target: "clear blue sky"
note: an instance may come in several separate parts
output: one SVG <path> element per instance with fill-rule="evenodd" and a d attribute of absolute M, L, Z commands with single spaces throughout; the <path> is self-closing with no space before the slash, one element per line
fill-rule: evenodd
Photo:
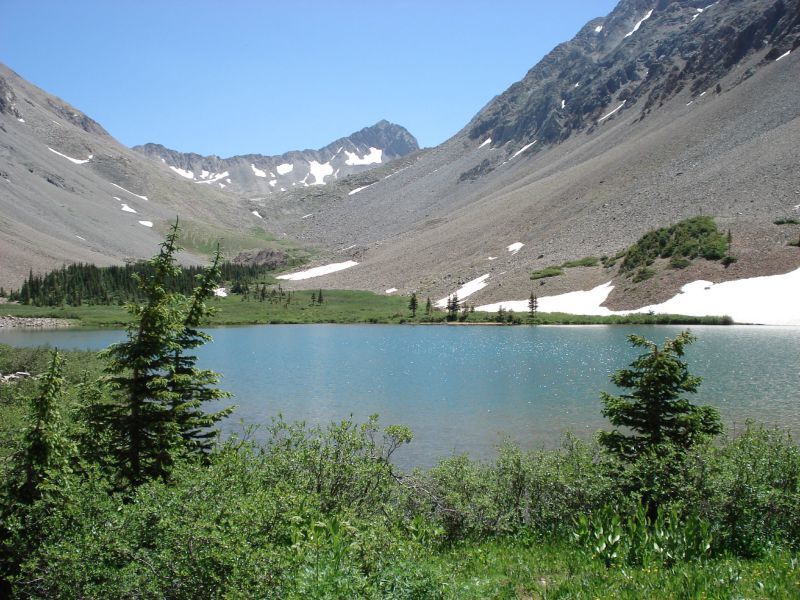
<path fill-rule="evenodd" d="M 316 148 L 384 118 L 407 127 L 423 146 L 437 145 L 461 129 L 482 106 L 518 79 L 556 44 L 570 39 L 587 20 L 610 13 L 616 0 L 384 0 L 228 1 L 139 0 L 0 0 L 0 60 L 30 81 L 83 110 L 127 146 L 153 141 L 178 150 L 225 156 L 247 153 L 277 154 L 294 149 Z"/>

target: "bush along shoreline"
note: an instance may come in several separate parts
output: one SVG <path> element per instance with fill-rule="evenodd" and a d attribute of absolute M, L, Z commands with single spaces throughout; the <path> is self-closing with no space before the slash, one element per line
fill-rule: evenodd
<path fill-rule="evenodd" d="M 524 450 L 512 442 L 501 445 L 493 462 L 478 462 L 463 454 L 446 458 L 431 470 L 404 472 L 395 468 L 391 458 L 413 439 L 413 432 L 401 425 L 381 426 L 376 416 L 361 424 L 350 420 L 314 427 L 274 418 L 257 443 L 252 431 L 222 441 L 213 426 L 230 411 L 206 412 L 208 401 L 226 401 L 214 372 L 197 368 L 192 350 L 209 340 L 197 328 L 209 315 L 218 257 L 202 272 L 191 295 L 167 290 L 160 279 L 174 267 L 178 231 L 177 224 L 152 262 L 155 270 L 141 281 L 144 303 L 132 307 L 127 339 L 99 354 L 0 348 L 0 370 L 25 369 L 35 376 L 0 388 L 4 418 L 0 440 L 0 596 L 23 598 L 476 598 L 717 597 L 792 598 L 800 591 L 800 449 L 788 435 L 752 424 L 738 437 L 725 437 L 717 410 L 692 404 L 690 398 L 701 383 L 683 360 L 684 348 L 694 340 L 688 331 L 658 346 L 636 335 L 629 339 L 643 354 L 611 377 L 619 392 L 599 394 L 599 406 L 612 427 L 588 443 L 566 434 L 559 450 Z"/>

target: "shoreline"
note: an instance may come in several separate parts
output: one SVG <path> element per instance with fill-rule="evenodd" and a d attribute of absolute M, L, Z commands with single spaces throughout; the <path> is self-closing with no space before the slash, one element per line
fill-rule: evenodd
<path fill-rule="evenodd" d="M 0 329 L 61 329 L 79 326 L 73 320 L 48 317 L 19 317 L 11 315 L 0 315 Z"/>

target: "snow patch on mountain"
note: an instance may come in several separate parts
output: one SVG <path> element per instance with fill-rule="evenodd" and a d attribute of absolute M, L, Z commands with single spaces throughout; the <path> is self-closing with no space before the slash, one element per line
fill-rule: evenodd
<path fill-rule="evenodd" d="M 356 188 L 347 193 L 349 194 L 347 195 L 351 196 L 369 187 L 375 183 Z"/>
<path fill-rule="evenodd" d="M 515 158 L 530 148 L 537 143 L 537 140 L 534 140 L 534 141 L 526 145 L 522 148 L 513 154 L 512 159 Z"/>
<path fill-rule="evenodd" d="M 285 163 L 284 163 L 277 166 L 276 170 L 279 175 L 285 175 L 291 172 L 294 168 L 293 164 Z"/>
<path fill-rule="evenodd" d="M 151 228 L 153 227 L 153 222 L 151 221 L 144 220 L 140 220 L 139 223 L 140 224 L 146 227 Z"/>
<path fill-rule="evenodd" d="M 111 185 L 128 193 L 143 200 L 148 201 L 148 200 L 147 196 L 141 195 L 136 194 L 117 184 L 113 183 L 111 183 Z"/>
<path fill-rule="evenodd" d="M 639 30 L 642 24 L 648 19 L 649 19 L 653 12 L 652 8 L 641 20 L 636 23 L 633 29 L 624 36 L 625 38 L 629 37 Z"/>
<path fill-rule="evenodd" d="M 290 274 L 277 276 L 277 279 L 296 281 L 308 279 L 325 275 L 343 270 L 358 265 L 357 262 L 351 260 L 345 262 L 326 265 Z"/>
<path fill-rule="evenodd" d="M 513 255 L 514 255 L 519 252 L 519 250 L 526 245 L 520 242 L 516 242 L 507 246 L 507 250 Z"/>
<path fill-rule="evenodd" d="M 329 162 L 324 163 L 320 163 L 312 159 L 309 163 L 309 169 L 310 173 L 315 179 L 310 185 L 325 185 L 324 177 L 333 174 L 334 169 Z"/>
<path fill-rule="evenodd" d="M 265 170 L 262 170 L 258 168 L 253 164 L 251 162 L 250 166 L 255 176 L 258 177 L 266 178 L 267 174 Z"/>
<path fill-rule="evenodd" d="M 124 203 L 121 206 L 121 210 L 125 212 L 128 212 L 136 214 L 137 212 L 135 209 L 131 208 L 128 204 Z"/>
<path fill-rule="evenodd" d="M 607 119 L 617 112 L 626 104 L 626 100 L 610 112 L 598 119 L 598 123 L 603 121 Z"/>
<path fill-rule="evenodd" d="M 189 179 L 194 180 L 194 173 L 191 171 L 172 166 L 168 167 L 177 174 L 185 178 Z"/>
<path fill-rule="evenodd" d="M 362 157 L 360 157 L 354 152 L 345 151 L 347 158 L 345 164 L 350 166 L 361 165 L 380 164 L 382 161 L 383 150 L 372 147 L 370 147 L 369 152 Z"/>
<path fill-rule="evenodd" d="M 478 146 L 479 149 L 491 144 L 492 140 L 491 138 L 487 138 L 485 141 Z"/>
<path fill-rule="evenodd" d="M 76 159 L 61 153 L 49 147 L 48 146 L 48 150 L 70 161 L 75 164 L 85 164 L 89 162 L 93 157 L 93 155 L 89 155 L 89 157 L 84 160 L 80 159 Z"/>
<path fill-rule="evenodd" d="M 489 285 L 485 282 L 490 278 L 490 274 L 486 274 L 464 284 L 455 292 L 460 302 L 461 301 Z M 446 308 L 452 295 L 437 301 L 435 305 L 440 308 Z"/>
<path fill-rule="evenodd" d="M 213 173 L 209 174 L 207 179 L 201 181 L 197 181 L 194 183 L 203 184 L 211 184 L 219 181 L 229 177 L 230 174 L 227 170 L 222 173 Z"/>

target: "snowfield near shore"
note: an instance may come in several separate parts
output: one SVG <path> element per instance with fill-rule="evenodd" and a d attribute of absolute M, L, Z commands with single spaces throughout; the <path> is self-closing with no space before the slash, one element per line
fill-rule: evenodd
<path fill-rule="evenodd" d="M 587 291 L 579 291 L 538 298 L 538 310 L 542 312 L 560 312 L 574 314 L 606 316 L 636 313 L 679 314 L 690 316 L 728 315 L 738 323 L 752 323 L 768 325 L 787 325 L 800 326 L 800 303 L 797 299 L 800 294 L 800 268 L 786 274 L 751 278 L 718 283 L 700 280 L 684 285 L 679 293 L 661 304 L 645 306 L 635 310 L 613 311 L 601 306 L 613 289 L 610 281 Z M 500 307 L 517 312 L 528 312 L 528 299 L 523 300 L 500 302 L 476 307 L 477 311 L 496 312 Z"/>
<path fill-rule="evenodd" d="M 346 269 L 357 265 L 358 263 L 353 260 L 349 261 L 321 266 L 299 272 L 277 276 L 277 279 L 296 281 L 308 279 L 325 275 Z"/>

